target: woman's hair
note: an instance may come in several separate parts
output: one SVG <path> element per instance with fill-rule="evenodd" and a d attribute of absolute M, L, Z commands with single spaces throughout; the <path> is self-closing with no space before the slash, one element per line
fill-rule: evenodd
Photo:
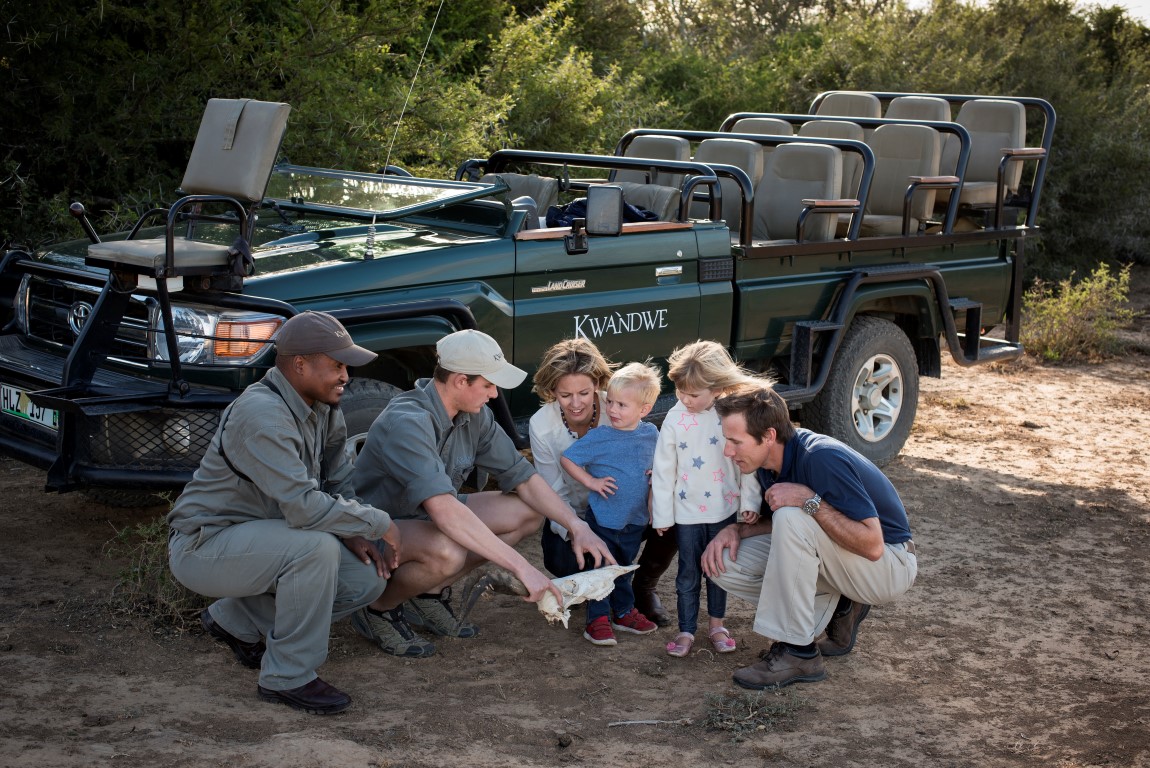
<path fill-rule="evenodd" d="M 609 363 L 594 344 L 585 338 L 575 338 L 558 342 L 546 351 L 533 378 L 533 390 L 545 404 L 556 400 L 554 391 L 560 379 L 569 375 L 585 375 L 589 377 L 598 391 L 604 389 L 616 364 Z"/>
<path fill-rule="evenodd" d="M 674 350 L 669 358 L 668 377 L 679 390 L 691 392 L 705 390 L 725 392 L 741 385 L 766 380 L 753 374 L 736 364 L 724 346 L 714 341 L 697 341 Z"/>
<path fill-rule="evenodd" d="M 643 404 L 654 404 L 657 399 L 661 389 L 661 372 L 659 368 L 647 362 L 642 363 L 634 362 L 624 366 L 614 373 L 607 386 L 608 393 L 625 388 L 631 388 L 637 391 Z"/>
<path fill-rule="evenodd" d="M 733 414 L 743 414 L 747 433 L 761 444 L 769 429 L 775 429 L 777 443 L 786 443 L 796 432 L 789 416 L 789 407 L 783 399 L 769 384 L 752 381 L 716 399 L 715 408 L 721 419 Z"/>

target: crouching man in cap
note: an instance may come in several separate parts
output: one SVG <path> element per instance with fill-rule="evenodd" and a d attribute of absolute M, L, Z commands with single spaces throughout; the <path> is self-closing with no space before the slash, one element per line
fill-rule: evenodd
<path fill-rule="evenodd" d="M 317 677 L 316 669 L 326 660 L 331 623 L 378 599 L 399 556 L 401 533 L 384 511 L 357 500 L 350 483 L 351 467 L 344 453 L 346 426 L 338 405 L 349 378 L 348 366 L 365 366 L 377 355 L 356 345 L 338 320 L 324 313 L 306 312 L 288 319 L 276 337 L 276 366 L 238 397 L 221 415 L 220 425 L 197 470 L 167 517 L 170 527 L 169 561 L 173 575 L 190 590 L 219 599 L 201 614 L 202 625 L 211 636 L 230 647 L 239 663 L 259 671 L 258 696 L 313 714 L 334 714 L 350 706 L 350 697 Z M 381 539 L 388 544 L 382 551 L 370 541 Z"/>
<path fill-rule="evenodd" d="M 356 461 L 354 485 L 361 498 L 388 508 L 402 532 L 405 554 L 380 600 L 351 617 L 353 626 L 389 654 L 420 658 L 435 653 L 435 645 L 413 631 L 413 625 L 435 635 L 468 638 L 479 633 L 475 624 L 458 624 L 450 606 L 450 584 L 488 560 L 512 572 L 528 589 L 527 601 L 537 602 L 547 590 L 561 596 L 551 581 L 513 548 L 525 537 L 537 532 L 546 517 L 569 530 L 576 560 L 581 563 L 588 554 L 597 566 L 615 562 L 604 544 L 521 455 L 485 405 L 498 395 L 498 387 L 511 390 L 523 381 L 527 373 L 507 362 L 496 340 L 476 330 L 463 330 L 444 337 L 437 345 L 438 364 L 432 378 L 418 381 L 414 390 L 394 397 L 370 428 L 365 444 Z M 501 490 L 461 495 L 460 488 L 475 468 L 492 477 Z"/>

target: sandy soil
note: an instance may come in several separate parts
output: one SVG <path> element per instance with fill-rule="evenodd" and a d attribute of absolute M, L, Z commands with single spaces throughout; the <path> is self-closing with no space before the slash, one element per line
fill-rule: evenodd
<path fill-rule="evenodd" d="M 948 365 L 941 380 L 925 380 L 916 429 L 889 473 L 907 505 L 919 550 L 920 580 L 902 601 L 873 610 L 851 655 L 828 661 L 829 678 L 779 698 L 793 716 L 741 739 L 703 727 L 712 695 L 734 694 L 729 675 L 768 644 L 750 632 L 750 607 L 732 601 L 729 622 L 741 649 L 723 658 L 702 650 L 681 661 L 663 653 L 669 629 L 601 650 L 581 640 L 580 629 L 549 628 L 531 606 L 502 595 L 479 604 L 475 616 L 484 629 L 475 640 L 446 640 L 433 660 L 401 661 L 381 655 L 343 623 L 333 628 L 330 659 L 320 673 L 355 697 L 351 711 L 322 719 L 258 701 L 255 675 L 203 634 L 175 635 L 111 610 L 113 588 L 124 561 L 106 558 L 103 547 L 114 531 L 147 519 L 163 509 L 127 511 L 95 506 L 78 495 L 43 495 L 41 474 L 0 459 L 0 498 L 5 499 L 0 549 L 0 766 L 352 766 L 735 765 L 748 766 L 1150 766 L 1150 662 L 1146 650 L 1150 609 L 1150 481 L 1145 450 L 1150 438 L 1150 335 L 1144 318 L 1132 334 L 1142 353 L 1092 366 L 1049 368 L 1024 362 L 1000 368 L 964 370 Z M 673 580 L 667 575 L 660 588 L 664 601 L 673 606 Z M 1149 293 L 1145 271 L 1136 290 L 1143 309 Z"/>

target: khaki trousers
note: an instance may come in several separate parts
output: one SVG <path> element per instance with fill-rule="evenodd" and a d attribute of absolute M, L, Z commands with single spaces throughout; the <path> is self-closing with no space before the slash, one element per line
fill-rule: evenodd
<path fill-rule="evenodd" d="M 379 598 L 387 582 L 376 575 L 375 566 L 358 561 L 335 535 L 291 528 L 283 519 L 254 520 L 225 527 L 201 542 L 200 537 L 173 532 L 169 544 L 169 563 L 174 577 L 190 590 L 219 599 L 209 609 L 214 620 L 225 630 L 245 643 L 265 639 L 266 647 L 258 684 L 276 691 L 305 685 L 316 677 L 316 669 L 326 660 L 331 624 Z"/>
<path fill-rule="evenodd" d="M 715 579 L 728 593 L 757 605 L 753 631 L 769 638 L 798 645 L 810 644 L 825 630 L 842 594 L 854 601 L 873 605 L 890 602 L 904 593 L 913 585 L 917 572 L 917 556 L 906 551 L 905 544 L 887 544 L 879 561 L 872 561 L 844 549 L 830 539 L 815 519 L 796 507 L 781 507 L 772 514 L 772 534 L 747 538 L 740 542 L 736 560 L 731 560 L 727 551 L 724 555 L 726 571 Z"/>

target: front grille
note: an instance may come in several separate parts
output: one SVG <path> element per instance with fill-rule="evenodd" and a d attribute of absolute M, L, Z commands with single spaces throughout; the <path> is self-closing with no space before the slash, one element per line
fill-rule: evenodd
<path fill-rule="evenodd" d="M 78 416 L 77 461 L 88 466 L 138 470 L 177 470 L 194 471 L 216 432 L 221 411 L 215 410 L 166 409 Z"/>
<path fill-rule="evenodd" d="M 100 288 L 33 275 L 29 285 L 27 317 L 29 337 L 67 347 L 74 345 L 77 334 L 69 322 L 73 309 L 81 303 L 87 304 L 90 310 L 99 298 Z M 123 359 L 147 360 L 149 330 L 149 307 L 145 299 L 133 298 L 123 319 L 110 352 L 111 356 Z"/>

